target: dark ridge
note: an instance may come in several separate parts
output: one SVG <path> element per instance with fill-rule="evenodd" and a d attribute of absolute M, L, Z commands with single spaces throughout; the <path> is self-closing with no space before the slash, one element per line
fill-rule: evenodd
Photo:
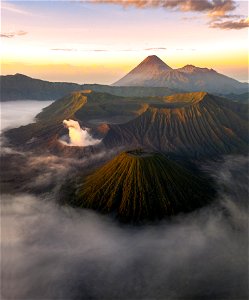
<path fill-rule="evenodd" d="M 28 76 L 18 73 L 14 75 L 6 75 L 0 76 L 1 86 L 1 96 L 0 101 L 17 100 L 55 100 L 67 95 L 72 92 L 86 89 L 90 89 L 96 92 L 107 93 L 112 94 L 118 96 L 135 97 L 154 96 L 163 96 L 172 94 L 176 92 L 175 90 L 164 87 L 159 88 L 155 87 L 145 87 L 141 86 L 131 87 L 116 87 L 107 85 L 93 84 L 81 84 L 62 82 L 53 82 L 32 78 Z"/>

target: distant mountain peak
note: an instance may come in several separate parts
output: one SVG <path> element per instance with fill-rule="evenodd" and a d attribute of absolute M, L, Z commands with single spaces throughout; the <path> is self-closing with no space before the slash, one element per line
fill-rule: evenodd
<path fill-rule="evenodd" d="M 142 62 L 142 63 L 144 62 L 148 62 L 148 61 L 152 63 L 161 63 L 165 64 L 164 61 L 163 61 L 156 55 L 150 55 L 146 57 Z"/>
<path fill-rule="evenodd" d="M 188 64 L 183 67 L 181 68 L 184 69 L 193 69 L 197 67 L 191 64 Z"/>
<path fill-rule="evenodd" d="M 166 73 L 171 70 L 172 70 L 172 68 L 162 61 L 158 56 L 154 55 L 149 55 L 151 56 L 146 57 L 139 65 L 132 70 L 125 76 L 115 83 L 114 84 L 114 85 L 119 86 L 130 86 L 139 85 L 138 82 L 140 82 L 144 80 L 150 80 L 159 76 L 164 73 Z"/>
<path fill-rule="evenodd" d="M 20 73 L 16 73 L 14 76 L 18 77 L 29 78 L 31 77 L 28 76 Z"/>
<path fill-rule="evenodd" d="M 178 71 L 186 73 L 190 73 L 197 72 L 205 73 L 209 72 L 218 73 L 215 70 L 207 68 L 196 67 L 196 66 L 189 64 L 188 64 L 183 67 L 178 69 Z"/>
<path fill-rule="evenodd" d="M 154 68 L 159 68 L 161 70 L 165 70 L 167 71 L 173 69 L 169 66 L 157 56 L 155 55 L 151 55 L 147 57 L 136 67 L 148 66 Z"/>

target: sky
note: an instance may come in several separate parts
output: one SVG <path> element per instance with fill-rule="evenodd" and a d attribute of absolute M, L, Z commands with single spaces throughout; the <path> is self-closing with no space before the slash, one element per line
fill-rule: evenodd
<path fill-rule="evenodd" d="M 94 0 L 82 1 L 72 0 L 70 1 L 1 1 L 1 75 L 20 73 L 36 78 L 53 81 L 65 81 L 83 83 L 92 83 L 111 84 L 119 79 L 149 55 L 157 55 L 169 65 L 174 68 L 182 67 L 187 64 L 210 68 L 241 81 L 248 81 L 248 1 L 222 0 Z"/>

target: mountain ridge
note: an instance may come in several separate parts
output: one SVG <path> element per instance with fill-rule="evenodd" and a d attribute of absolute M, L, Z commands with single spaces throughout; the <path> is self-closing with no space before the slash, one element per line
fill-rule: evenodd
<path fill-rule="evenodd" d="M 169 99 L 164 104 L 156 105 L 151 104 L 146 111 L 134 119 L 126 123 L 120 124 L 112 124 L 106 136 L 104 137 L 103 142 L 107 147 L 121 146 L 132 147 L 136 146 L 143 147 L 159 151 L 181 155 L 197 157 L 232 153 L 238 151 L 246 151 L 248 143 L 248 119 L 241 108 L 248 109 L 247 105 L 230 102 L 228 106 L 227 101 L 204 92 L 200 93 L 195 93 L 179 94 L 176 98 L 169 96 Z M 181 99 L 186 98 L 185 102 Z M 180 98 L 181 102 L 177 102 Z"/>
<path fill-rule="evenodd" d="M 189 92 L 203 90 L 212 93 L 224 94 L 233 93 L 242 93 L 248 91 L 249 84 L 240 82 L 225 75 L 219 73 L 212 69 L 196 67 L 196 66 L 188 64 L 181 68 L 173 69 L 166 64 L 165 65 L 166 67 L 160 70 L 160 68 L 156 68 L 157 72 L 153 72 L 154 68 L 153 61 L 157 67 L 157 61 L 163 61 L 154 55 L 152 60 L 149 56 L 126 75 L 114 83 L 112 84 L 115 86 L 139 86 L 137 85 L 153 87 L 168 87 L 176 89 L 181 89 Z M 150 64 L 151 71 L 145 70 L 140 66 L 147 65 L 148 60 Z"/>
<path fill-rule="evenodd" d="M 204 92 L 181 93 L 162 97 L 133 98 L 117 96 L 86 90 L 78 92 L 74 92 L 54 102 L 37 115 L 35 123 L 9 130 L 4 134 L 14 144 L 26 148 L 49 148 L 49 151 L 62 152 L 58 146 L 60 137 L 68 133 L 62 123 L 64 119 L 71 119 L 79 122 L 80 126 L 89 128 L 91 135 L 103 141 L 98 145 L 108 150 L 121 148 L 125 150 L 139 147 L 180 156 L 198 158 L 216 157 L 224 154 L 239 153 L 245 153 L 248 149 L 248 104 L 239 103 Z"/>
<path fill-rule="evenodd" d="M 18 73 L 14 75 L 0 75 L 1 85 L 1 94 L 0 101 L 23 100 L 55 100 L 67 95 L 71 92 L 87 89 L 93 90 L 97 92 L 103 92 L 118 96 L 136 97 L 155 96 L 162 96 L 172 94 L 180 90 L 175 90 L 164 87 L 159 88 L 151 87 L 141 87 L 137 86 L 129 87 L 116 87 L 107 85 L 95 84 L 82 84 L 63 82 L 52 82 L 34 78 L 32 78 L 26 75 Z"/>

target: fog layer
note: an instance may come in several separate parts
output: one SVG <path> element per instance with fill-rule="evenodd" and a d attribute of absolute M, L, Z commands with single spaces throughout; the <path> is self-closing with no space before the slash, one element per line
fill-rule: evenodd
<path fill-rule="evenodd" d="M 191 214 L 181 215 L 157 224 L 140 227 L 122 226 L 107 216 L 103 216 L 91 211 L 58 205 L 54 197 L 55 187 L 48 193 L 37 196 L 25 193 L 14 195 L 2 195 L 1 224 L 2 238 L 1 242 L 2 266 L 2 298 L 19 300 L 84 299 L 114 300 L 119 299 L 185 299 L 248 299 L 248 158 L 240 156 L 230 156 L 218 163 L 206 164 L 204 168 L 215 178 L 219 188 L 218 195 L 213 204 Z M 73 165 L 54 158 L 37 157 L 30 155 L 27 168 L 42 164 L 42 171 L 46 176 L 31 178 L 27 186 L 47 186 L 48 182 L 54 182 L 58 189 L 62 179 Z M 17 177 L 19 170 L 20 166 L 17 166 Z"/>
<path fill-rule="evenodd" d="M 26 194 L 15 196 L 4 195 L 2 207 L 2 286 L 5 299 L 156 299 L 246 299 L 248 290 L 247 255 L 248 246 L 247 173 L 247 161 L 244 157 L 229 158 L 219 166 L 219 172 L 214 173 L 221 188 L 219 197 L 214 205 L 191 214 L 179 216 L 168 222 L 141 228 L 121 227 L 109 218 L 86 210 L 77 210 L 56 205 L 53 199 L 34 197 Z"/>
<path fill-rule="evenodd" d="M 54 101 L 36 101 L 27 100 L 23 101 L 14 101 L 2 102 L 0 103 L 1 113 L 1 125 L 0 129 L 1 131 L 6 129 L 7 128 L 12 128 L 27 124 L 32 122 L 36 114 L 38 114 L 41 110 L 43 108 L 51 104 Z"/>

